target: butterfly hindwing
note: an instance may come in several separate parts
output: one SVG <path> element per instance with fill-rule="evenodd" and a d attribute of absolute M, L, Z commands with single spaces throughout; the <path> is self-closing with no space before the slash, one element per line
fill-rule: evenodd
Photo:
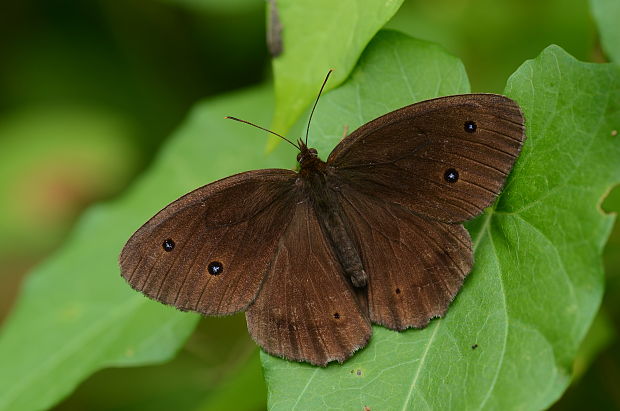
<path fill-rule="evenodd" d="M 361 192 L 403 205 L 425 216 L 446 222 L 461 222 L 473 218 L 492 202 L 499 192 L 520 150 L 525 137 L 523 116 L 517 104 L 504 96 L 489 94 L 469 94 L 434 99 L 411 105 L 387 114 L 364 125 L 343 140 L 330 154 L 328 161 L 343 182 Z"/>
<path fill-rule="evenodd" d="M 266 352 L 292 360 L 309 362 L 316 365 L 324 365 L 335 360 L 342 362 L 358 349 L 365 346 L 371 334 L 371 326 L 365 310 L 359 305 L 353 288 L 345 277 L 337 260 L 321 229 L 314 210 L 307 200 L 295 205 L 294 215 L 275 252 L 275 260 L 259 295 L 247 312 L 248 329 L 252 337 Z"/>
<path fill-rule="evenodd" d="M 442 316 L 459 290 L 473 263 L 470 236 L 462 225 L 437 222 L 415 214 L 403 206 L 374 197 L 343 191 L 340 201 L 356 241 L 368 277 L 367 296 L 371 321 L 391 329 L 400 330 L 412 327 L 425 327 L 431 318 Z"/>
<path fill-rule="evenodd" d="M 264 279 L 265 274 L 272 262 L 280 237 L 290 222 L 295 201 L 293 192 L 296 173 L 288 170 L 257 170 L 232 176 L 199 188 L 170 204 L 137 230 L 128 241 L 120 256 L 121 274 L 133 288 L 156 300 L 186 310 L 196 311 L 206 315 L 223 315 L 243 310 L 254 300 Z"/>

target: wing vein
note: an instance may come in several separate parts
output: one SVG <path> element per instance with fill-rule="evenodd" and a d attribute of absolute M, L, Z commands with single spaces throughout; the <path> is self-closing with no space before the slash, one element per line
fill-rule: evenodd
<path fill-rule="evenodd" d="M 516 155 L 516 154 L 513 153 L 508 151 L 503 150 L 497 147 L 494 147 L 488 144 L 486 144 L 482 141 L 465 139 L 463 140 L 474 145 L 481 146 L 493 151 L 501 153 L 509 156 L 515 159 Z M 488 130 L 484 129 L 487 131 L 491 131 L 492 130 Z"/>
<path fill-rule="evenodd" d="M 238 285 L 240 281 L 227 281 L 224 289 L 220 293 L 220 299 L 217 306 L 220 309 L 229 289 L 231 288 L 231 284 L 235 284 L 235 290 Z M 234 253 L 229 261 L 237 261 L 236 255 L 238 255 L 239 251 L 243 244 L 247 244 L 245 240 L 248 234 L 248 228 L 247 225 L 244 231 L 243 229 L 243 241 L 237 241 L 237 246 L 235 249 Z M 232 294 L 234 297 L 234 288 Z"/>
<path fill-rule="evenodd" d="M 127 282 L 131 284 L 131 281 L 133 277 L 138 269 L 140 264 L 144 258 L 144 255 L 142 254 L 139 259 L 138 262 L 135 267 L 131 274 L 127 280 Z"/>
<path fill-rule="evenodd" d="M 193 309 L 194 311 L 198 311 L 198 307 L 201 302 L 205 292 L 211 279 L 207 277 L 205 284 L 202 288 L 200 295 L 195 304 Z M 218 240 L 218 245 L 221 243 L 228 233 L 227 229 L 222 235 L 219 241 Z M 210 252 L 208 256 L 209 257 L 204 260 L 208 261 L 213 253 L 214 249 L 215 251 L 215 246 Z"/>
<path fill-rule="evenodd" d="M 168 267 L 159 286 L 156 296 L 156 299 L 159 299 L 161 290 L 166 281 L 167 278 L 171 270 L 175 265 L 177 260 L 179 259 L 182 252 L 197 232 L 200 225 L 199 222 L 200 221 L 198 218 L 198 224 L 195 223 L 191 234 L 183 244 L 182 248 L 175 256 L 171 264 L 168 264 Z"/>
<path fill-rule="evenodd" d="M 494 134 L 502 136 L 508 139 L 509 140 L 516 142 L 520 144 L 522 143 L 522 140 L 520 139 L 514 138 L 508 134 L 497 130 L 492 129 L 488 129 L 484 128 L 485 129 L 480 129 L 482 130 L 493 133 Z"/>

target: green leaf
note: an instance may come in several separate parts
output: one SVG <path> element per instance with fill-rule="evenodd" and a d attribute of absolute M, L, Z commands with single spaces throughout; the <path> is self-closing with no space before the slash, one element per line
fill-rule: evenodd
<path fill-rule="evenodd" d="M 595 20 L 598 26 L 600 36 L 603 49 L 612 62 L 620 63 L 620 28 L 618 25 L 618 18 L 620 15 L 620 1 L 616 0 L 590 0 L 590 6 Z"/>
<path fill-rule="evenodd" d="M 112 367 L 99 371 L 80 384 L 72 394 L 53 408 L 59 410 L 92 410 L 155 411 L 213 409 L 224 410 L 223 403 L 236 404 L 235 411 L 254 411 L 266 406 L 267 393 L 260 365 L 259 351 L 247 333 L 245 315 L 239 314 L 226 317 L 207 317 L 202 319 L 191 336 L 174 358 L 161 364 L 132 367 Z M 245 393 L 243 401 L 239 401 L 239 390 Z"/>
<path fill-rule="evenodd" d="M 28 277 L 20 297 L 0 336 L 0 388 L 0 409 L 18 410 L 47 408 L 69 393 L 79 382 L 98 369 L 108 366 L 126 366 L 147 364 L 168 360 L 192 331 L 199 316 L 180 313 L 174 309 L 149 300 L 131 289 L 120 276 L 117 261 L 120 250 L 131 233 L 158 210 L 180 195 L 201 185 L 236 172 L 257 168 L 291 165 L 294 157 L 292 149 L 285 145 L 270 157 L 264 155 L 264 140 L 255 129 L 224 119 L 224 115 L 235 114 L 263 124 L 270 119 L 273 100 L 268 87 L 214 100 L 198 106 L 148 173 L 118 202 L 91 208 L 82 218 L 65 247 Z"/>
<path fill-rule="evenodd" d="M 553 403 L 569 385 L 571 364 L 599 306 L 604 285 L 600 254 L 615 217 L 603 214 L 597 206 L 610 186 L 620 181 L 620 138 L 610 133 L 620 125 L 620 69 L 612 64 L 601 65 L 578 62 L 558 47 L 552 45 L 537 58 L 522 65 L 509 81 L 505 94 L 519 102 L 526 116 L 528 140 L 504 191 L 494 208 L 469 225 L 475 244 L 475 267 L 444 319 L 433 320 L 427 328 L 399 333 L 375 326 L 370 345 L 343 364 L 321 368 L 290 362 L 262 353 L 271 409 L 427 409 L 542 409 Z M 358 125 L 405 103 L 442 94 L 464 92 L 457 64 L 422 58 L 431 46 L 426 43 L 391 39 L 387 48 L 373 42 L 349 81 L 338 90 L 326 96 L 321 104 L 343 108 L 332 115 L 342 124 Z M 317 117 L 316 127 L 332 147 L 338 142 L 336 126 L 322 115 Z M 419 70 L 430 65 L 435 69 L 424 73 Z"/>
<path fill-rule="evenodd" d="M 259 410 L 264 409 L 266 394 L 264 384 L 255 384 L 257 377 L 262 383 L 262 375 L 258 350 L 254 354 L 238 373 L 234 379 L 230 379 L 225 385 L 218 390 L 217 394 L 210 396 L 208 400 L 196 407 L 196 411 L 210 411 L 215 410 L 222 411 Z M 239 395 L 239 393 L 244 393 L 244 395 Z M 260 393 L 258 396 L 257 391 Z"/>
<path fill-rule="evenodd" d="M 285 134 L 307 107 L 316 97 L 323 79 L 330 68 L 335 69 L 326 88 L 330 89 L 334 88 L 346 79 L 366 45 L 380 28 L 390 19 L 400 6 L 403 0 L 277 0 L 277 5 L 282 27 L 283 53 L 273 60 L 276 102 L 276 107 L 273 130 Z"/>
<path fill-rule="evenodd" d="M 370 120 L 395 109 L 423 100 L 439 96 L 469 92 L 469 84 L 464 66 L 456 57 L 450 55 L 442 48 L 434 44 L 412 38 L 395 31 L 383 30 L 377 34 L 365 51 L 350 78 L 344 85 L 323 97 L 316 108 L 315 117 L 310 129 L 309 144 L 326 158 L 333 147 L 342 139 L 346 127 L 349 133 Z"/>

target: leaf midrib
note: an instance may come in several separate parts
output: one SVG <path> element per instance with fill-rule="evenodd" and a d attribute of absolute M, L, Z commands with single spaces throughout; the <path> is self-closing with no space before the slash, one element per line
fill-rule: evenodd
<path fill-rule="evenodd" d="M 495 374 L 485 396 L 480 404 L 479 409 L 483 409 L 495 387 L 504 362 L 506 350 L 509 324 L 508 319 L 507 305 L 502 272 L 500 264 L 500 259 L 497 253 L 491 232 L 490 223 L 485 225 L 485 230 L 479 235 L 482 237 L 484 232 L 488 233 L 489 242 L 493 250 L 493 254 L 496 260 L 498 271 L 498 279 L 500 287 L 500 293 L 502 297 L 504 317 L 504 327 L 503 342 L 501 352 Z M 488 219 L 490 222 L 491 218 Z"/>

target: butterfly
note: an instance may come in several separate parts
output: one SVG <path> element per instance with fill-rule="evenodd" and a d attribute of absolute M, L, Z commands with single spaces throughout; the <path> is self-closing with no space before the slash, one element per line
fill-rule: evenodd
<path fill-rule="evenodd" d="M 298 149 L 298 171 L 279 169 L 254 170 L 234 175 L 196 189 L 165 207 L 134 233 L 123 248 L 120 258 L 121 273 L 131 287 L 162 303 L 207 315 L 227 315 L 245 310 L 250 336 L 269 354 L 322 366 L 334 361 L 343 362 L 370 341 L 373 323 L 394 330 L 425 327 L 432 318 L 443 316 L 460 289 L 473 264 L 471 236 L 461 223 L 477 216 L 496 199 L 520 151 L 525 138 L 523 114 L 515 101 L 496 94 L 464 94 L 433 99 L 413 104 L 376 118 L 348 135 L 333 149 L 326 161 L 320 159 L 316 150 L 308 147 L 307 140 L 288 141 Z"/>

